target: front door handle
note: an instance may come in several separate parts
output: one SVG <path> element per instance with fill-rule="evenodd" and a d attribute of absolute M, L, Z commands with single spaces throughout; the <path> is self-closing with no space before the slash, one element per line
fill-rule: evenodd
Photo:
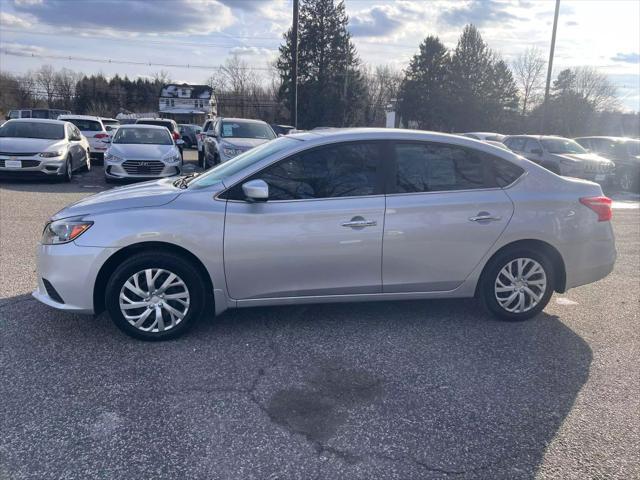
<path fill-rule="evenodd" d="M 372 226 L 376 226 L 377 222 L 374 220 L 367 220 L 360 216 L 358 216 L 351 219 L 350 221 L 344 222 L 341 225 L 344 227 L 358 228 L 362 228 Z"/>
<path fill-rule="evenodd" d="M 495 216 L 487 212 L 480 212 L 475 216 L 469 217 L 469 221 L 477 222 L 484 221 L 499 221 L 503 218 L 500 216 Z"/>

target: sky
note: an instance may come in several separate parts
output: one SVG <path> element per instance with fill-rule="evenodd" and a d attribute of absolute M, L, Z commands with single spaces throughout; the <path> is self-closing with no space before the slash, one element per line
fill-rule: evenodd
<path fill-rule="evenodd" d="M 231 55 L 238 54 L 259 75 L 267 77 L 269 62 L 276 58 L 283 34 L 291 25 L 292 0 L 0 0 L 0 72 L 23 73 L 49 63 L 58 69 L 64 67 L 87 74 L 97 73 L 147 77 L 164 69 L 175 82 L 204 83 Z M 474 23 L 490 47 L 510 62 L 529 47 L 535 46 L 548 55 L 555 2 L 551 0 L 345 0 L 350 32 L 362 62 L 373 66 L 385 64 L 403 70 L 421 42 L 427 35 L 437 35 L 447 47 L 454 48 L 464 24 Z M 561 0 L 553 75 L 562 69 L 582 65 L 595 66 L 617 86 L 621 105 L 625 110 L 640 111 L 640 0 Z"/>

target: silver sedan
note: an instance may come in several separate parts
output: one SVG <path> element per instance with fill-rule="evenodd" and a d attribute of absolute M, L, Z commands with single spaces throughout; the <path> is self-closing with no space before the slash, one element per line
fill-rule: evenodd
<path fill-rule="evenodd" d="M 71 312 L 92 313 L 107 309 L 118 328 L 140 339 L 166 339 L 182 334 L 212 305 L 217 315 L 229 308 L 331 302 L 477 297 L 489 312 L 504 320 L 524 320 L 541 312 L 553 294 L 604 278 L 613 269 L 616 253 L 611 223 L 611 202 L 596 183 L 559 176 L 511 152 L 461 136 L 387 129 L 352 129 L 295 134 L 266 143 L 204 173 L 145 183 L 93 195 L 60 211 L 46 225 L 38 254 L 39 285 L 33 295 L 47 305 Z"/>

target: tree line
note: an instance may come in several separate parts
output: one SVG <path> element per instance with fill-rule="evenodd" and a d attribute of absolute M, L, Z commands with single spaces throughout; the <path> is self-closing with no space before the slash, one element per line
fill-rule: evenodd
<path fill-rule="evenodd" d="M 507 133 L 552 133 L 569 136 L 594 133 L 621 134 L 638 129 L 638 115 L 624 115 L 619 112 L 615 88 L 605 76 L 592 67 L 581 67 L 562 70 L 555 79 L 546 106 L 543 102 L 546 61 L 539 50 L 531 47 L 509 64 L 484 41 L 479 30 L 473 25 L 465 26 L 454 49 L 448 49 L 436 35 L 427 35 L 403 72 L 387 66 L 370 67 L 362 63 L 350 35 L 343 0 L 301 0 L 298 43 L 298 128 L 362 126 L 384 126 L 387 109 L 396 111 L 400 126 L 449 132 L 460 132 L 477 130 Z M 166 72 L 159 72 L 149 78 L 107 77 L 101 74 L 86 76 L 67 69 L 56 71 L 50 66 L 20 76 L 0 73 L 0 112 L 15 108 L 42 106 L 68 109 L 78 113 L 112 116 L 120 112 L 157 112 L 160 88 L 171 80 Z M 290 123 L 292 102 L 292 30 L 285 33 L 278 57 L 267 75 L 260 75 L 238 56 L 233 56 L 205 81 L 215 90 L 220 115 L 261 118 L 270 122 Z"/>

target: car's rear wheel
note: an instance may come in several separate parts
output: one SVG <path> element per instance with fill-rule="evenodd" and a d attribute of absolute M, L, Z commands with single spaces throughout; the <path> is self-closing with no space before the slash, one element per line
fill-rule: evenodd
<path fill-rule="evenodd" d="M 202 316 L 206 293 L 203 279 L 194 265 L 181 256 L 166 252 L 138 253 L 125 261 L 114 271 L 107 284 L 105 298 L 105 305 L 116 326 L 132 337 L 145 340 L 164 340 L 174 338 L 184 333 Z"/>
<path fill-rule="evenodd" d="M 546 256 L 533 250 L 523 249 L 512 249 L 501 253 L 494 257 L 486 267 L 481 279 L 480 292 L 483 303 L 490 312 L 502 320 L 516 321 L 525 320 L 534 317 L 544 309 L 553 294 L 555 277 L 552 264 Z"/>

